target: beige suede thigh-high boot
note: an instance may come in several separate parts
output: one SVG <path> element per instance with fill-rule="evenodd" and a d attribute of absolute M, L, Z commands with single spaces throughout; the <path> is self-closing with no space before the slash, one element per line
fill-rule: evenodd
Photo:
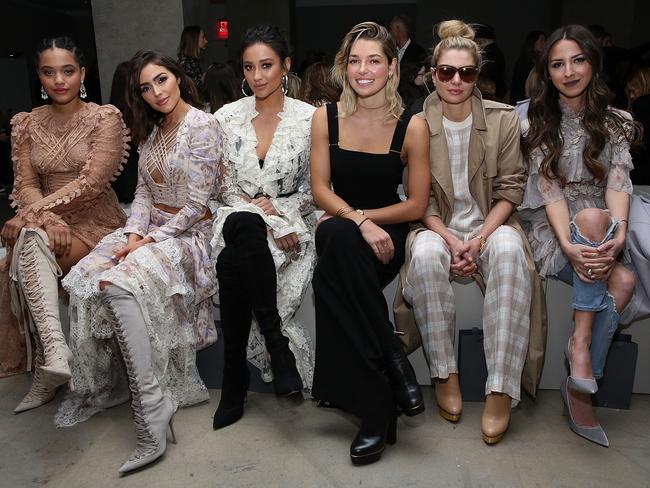
<path fill-rule="evenodd" d="M 39 378 L 48 388 L 53 389 L 68 382 L 72 378 L 69 363 L 72 359 L 72 354 L 66 343 L 60 320 L 58 285 L 58 278 L 63 274 L 48 246 L 47 234 L 42 229 L 25 229 L 18 256 L 18 269 L 17 278 L 24 304 L 29 310 L 30 315 L 42 346 L 43 364 L 39 367 L 40 371 Z"/>
<path fill-rule="evenodd" d="M 153 369 L 150 341 L 139 304 L 129 292 L 117 286 L 110 284 L 102 291 L 102 300 L 115 316 L 114 331 L 126 366 L 132 400 L 132 409 L 137 438 L 136 448 L 119 470 L 120 474 L 138 469 L 160 458 L 166 450 L 166 436 L 167 426 L 172 426 L 171 421 L 175 411 L 175 407 L 171 399 L 163 394 Z M 175 444 L 175 437 L 172 429 L 172 440 Z"/>

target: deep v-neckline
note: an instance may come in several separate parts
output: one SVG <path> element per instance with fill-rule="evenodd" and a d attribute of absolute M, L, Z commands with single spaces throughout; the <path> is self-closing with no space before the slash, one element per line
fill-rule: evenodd
<path fill-rule="evenodd" d="M 255 146 L 254 146 L 256 157 L 259 160 L 265 161 L 273 148 L 275 143 L 277 133 L 279 128 L 282 123 L 283 119 L 276 114 L 278 116 L 279 120 L 273 131 L 270 143 L 266 149 L 265 155 L 260 155 L 257 151 L 257 147 L 259 144 L 259 140 L 258 135 L 253 122 L 254 116 L 250 121 L 255 141 Z"/>
<path fill-rule="evenodd" d="M 170 177 L 170 170 L 168 160 L 168 156 L 173 150 L 178 138 L 179 131 L 186 117 L 183 117 L 176 125 L 164 133 L 161 127 L 157 127 L 157 131 L 154 135 L 151 146 L 149 156 L 146 162 L 147 171 L 152 181 L 157 185 L 165 186 Z M 159 175 L 160 181 L 156 180 Z"/>

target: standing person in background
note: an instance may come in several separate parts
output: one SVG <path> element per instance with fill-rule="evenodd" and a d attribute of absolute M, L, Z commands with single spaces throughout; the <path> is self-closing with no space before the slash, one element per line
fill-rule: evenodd
<path fill-rule="evenodd" d="M 129 157 L 120 175 L 111 184 L 120 202 L 130 204 L 133 200 L 138 178 L 138 165 L 139 155 L 137 150 L 129 142 Z M 128 79 L 131 67 L 129 62 L 121 62 L 116 68 L 114 72 L 109 103 L 119 109 L 127 128 L 131 127 L 133 121 L 131 108 L 127 105 L 127 91 Z"/>
<path fill-rule="evenodd" d="M 213 117 L 196 107 L 200 105 L 194 84 L 170 56 L 151 51 L 140 51 L 132 58 L 128 87 L 128 100 L 133 112 L 133 137 L 140 153 L 138 186 L 126 225 L 107 236 L 62 281 L 70 296 L 70 344 L 76 359 L 72 369 L 75 388 L 66 398 L 54 420 L 58 427 L 73 426 L 100 411 L 127 401 L 130 395 L 137 445 L 118 472 L 125 473 L 142 467 L 161 457 L 167 448 L 166 431 L 177 408 L 207 400 L 209 396 L 196 367 L 196 351 L 214 342 L 216 337 L 211 297 L 215 293 L 214 274 L 210 259 L 211 217 L 208 201 L 213 191 L 220 146 L 218 127 Z"/>
<path fill-rule="evenodd" d="M 527 98 L 525 91 L 526 81 L 532 69 L 533 69 L 540 54 L 543 49 L 546 37 L 543 31 L 532 31 L 527 34 L 520 54 L 515 64 L 510 89 L 510 102 L 513 106 L 518 102 Z"/>
<path fill-rule="evenodd" d="M 219 164 L 217 187 L 220 204 L 214 224 L 213 255 L 216 265 L 224 347 L 223 385 L 218 407 L 213 418 L 213 428 L 217 430 L 237 422 L 242 416 L 250 379 L 247 358 L 260 369 L 263 381 L 272 381 L 277 394 L 286 396 L 310 390 L 313 376 L 313 346 L 308 333 L 295 317 L 312 275 L 315 258 L 314 232 L 315 218 L 309 176 L 310 128 L 314 107 L 287 95 L 287 78 L 291 63 L 288 41 L 276 26 L 260 25 L 247 29 L 240 50 L 243 72 L 242 89 L 248 96 L 221 108 L 214 115 L 219 122 L 224 151 Z"/>
<path fill-rule="evenodd" d="M 432 181 L 429 205 L 420 227 L 413 230 L 406 245 L 407 259 L 403 274 L 403 297 L 412 307 L 428 361 L 440 415 L 450 422 L 459 421 L 462 410 L 458 364 L 454 353 L 455 321 L 455 300 L 451 280 L 481 282 L 484 290 L 483 311 L 484 346 L 488 375 L 485 387 L 486 400 L 482 418 L 482 438 L 487 445 L 500 442 L 509 426 L 511 408 L 521 400 L 522 373 L 528 350 L 533 282 L 538 279 L 528 254 L 524 234 L 512 213 L 522 200 L 526 178 L 520 146 L 519 120 L 513 107 L 500 103 L 483 100 L 475 86 L 481 64 L 481 54 L 471 27 L 458 19 L 439 23 L 438 32 L 439 42 L 434 49 L 432 67 L 436 89 L 424 102 L 423 115 L 429 127 L 431 149 L 429 159 Z"/>
<path fill-rule="evenodd" d="M 635 278 L 625 251 L 628 231 L 628 214 L 632 185 L 629 174 L 632 167 L 630 144 L 637 136 L 629 114 L 609 106 L 612 96 L 602 76 L 602 52 L 595 37 L 584 26 L 570 25 L 558 29 L 550 35 L 535 68 L 535 77 L 526 118 L 522 120 L 524 153 L 526 157 L 529 176 L 524 199 L 520 211 L 540 274 L 544 277 L 555 277 L 573 286 L 574 328 L 565 350 L 571 372 L 560 388 L 570 426 L 575 433 L 603 446 L 608 446 L 609 442 L 593 411 L 591 395 L 598 390 L 597 379 L 602 378 L 609 348 L 620 319 L 633 294 Z"/>
<path fill-rule="evenodd" d="M 177 53 L 178 57 L 178 62 L 185 72 L 192 80 L 200 94 L 202 87 L 203 71 L 201 67 L 200 58 L 208 43 L 206 36 L 200 26 L 194 25 L 184 27 Z"/>
<path fill-rule="evenodd" d="M 85 66 L 83 55 L 71 38 L 62 37 L 43 39 L 38 47 L 35 59 L 40 82 L 42 99 L 52 101 L 27 113 L 19 113 L 12 120 L 12 154 L 15 171 L 14 190 L 10 197 L 17 210 L 15 216 L 4 224 L 1 234 L 3 243 L 10 250 L 0 266 L 0 375 L 31 370 L 32 338 L 35 344 L 33 381 L 29 392 L 15 409 L 16 413 L 35 408 L 54 399 L 57 387 L 70 381 L 72 355 L 62 331 L 59 306 L 59 280 L 105 236 L 124 223 L 125 216 L 109 183 L 118 174 L 127 154 L 128 132 L 117 109 L 111 105 L 102 106 L 82 101 L 87 96 L 84 84 Z"/>
<path fill-rule="evenodd" d="M 495 86 L 495 99 L 499 101 L 504 101 L 508 90 L 505 75 L 505 58 L 502 51 L 498 45 L 495 30 L 491 25 L 485 24 L 477 24 L 475 28 L 475 40 L 481 50 L 482 61 L 480 75 L 480 80 L 491 80 Z"/>
<path fill-rule="evenodd" d="M 411 21 L 409 17 L 405 15 L 394 16 L 389 25 L 389 30 L 392 37 L 398 48 L 398 64 L 401 64 L 403 60 L 407 61 L 418 67 L 426 64 L 427 51 L 411 39 Z"/>
<path fill-rule="evenodd" d="M 385 447 L 396 442 L 396 418 L 399 411 L 410 417 L 424 412 L 424 401 L 413 370 L 390 321 L 383 288 L 394 279 L 404 259 L 404 245 L 410 222 L 422 218 L 426 205 L 430 179 L 427 159 L 429 139 L 424 121 L 420 118 L 402 119 L 403 104 L 397 90 L 399 75 L 396 45 L 386 29 L 373 22 L 365 22 L 355 26 L 345 37 L 336 56 L 334 76 L 342 90 L 341 101 L 317 109 L 312 125 L 312 185 L 316 202 L 326 213 L 316 231 L 318 261 L 312 281 L 315 297 L 317 345 L 313 395 L 318 400 L 352 413 L 361 419 L 361 426 L 350 447 L 351 462 L 356 465 L 368 464 L 379 460 Z M 408 198 L 403 202 L 396 191 L 408 167 Z"/>

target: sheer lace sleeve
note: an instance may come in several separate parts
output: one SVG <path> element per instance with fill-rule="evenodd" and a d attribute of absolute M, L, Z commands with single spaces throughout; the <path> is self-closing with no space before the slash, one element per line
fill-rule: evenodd
<path fill-rule="evenodd" d="M 250 197 L 243 192 L 237 182 L 236 171 L 229 157 L 230 143 L 225 129 L 221 125 L 219 131 L 222 141 L 223 151 L 218 165 L 217 182 L 217 197 L 219 201 L 228 206 L 235 207 L 244 204 L 249 203 Z"/>
<path fill-rule="evenodd" d="M 612 152 L 609 171 L 607 177 L 607 189 L 632 194 L 633 188 L 630 176 L 630 172 L 633 168 L 632 158 L 630 154 L 630 144 L 623 136 L 617 141 L 612 141 Z"/>
<path fill-rule="evenodd" d="M 44 225 L 52 220 L 52 214 L 58 215 L 88 206 L 97 196 L 106 191 L 113 179 L 119 174 L 128 154 L 128 132 L 122 120 L 120 112 L 112 106 L 104 106 L 99 108 L 95 128 L 91 133 L 90 151 L 85 165 L 77 178 L 56 191 L 20 209 L 17 213 L 28 222 L 40 225 Z M 57 223 L 64 223 L 61 218 L 57 216 Z"/>
<path fill-rule="evenodd" d="M 147 234 L 149 225 L 151 208 L 153 203 L 150 191 L 148 186 L 144 180 L 140 170 L 138 173 L 138 181 L 133 201 L 131 205 L 131 212 L 123 231 L 124 235 L 132 233 L 143 237 Z"/>
<path fill-rule="evenodd" d="M 221 143 L 217 122 L 212 116 L 206 116 L 198 125 L 190 127 L 190 161 L 188 169 L 188 190 L 187 201 L 182 209 L 164 225 L 146 235 L 158 242 L 177 236 L 196 224 L 204 215 L 213 189 L 217 170 L 217 161 L 221 152 Z"/>
<path fill-rule="evenodd" d="M 541 151 L 537 148 L 530 157 L 528 163 L 528 173 L 529 173 L 524 196 L 524 200 L 521 207 L 533 209 L 539 208 L 560 200 L 564 199 L 564 194 L 558 180 L 556 179 L 551 180 L 547 178 L 539 172 L 543 156 Z"/>

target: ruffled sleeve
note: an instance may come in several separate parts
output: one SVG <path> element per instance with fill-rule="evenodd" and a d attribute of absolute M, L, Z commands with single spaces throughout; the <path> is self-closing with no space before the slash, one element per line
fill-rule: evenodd
<path fill-rule="evenodd" d="M 109 188 L 110 182 L 116 178 L 128 156 L 128 131 L 122 119 L 120 112 L 113 106 L 98 107 L 95 122 L 95 128 L 90 134 L 90 150 L 85 164 L 77 178 L 56 191 L 20 209 L 17 213 L 28 222 L 41 226 L 51 223 L 66 225 L 60 215 L 71 211 L 78 210 L 92 204 L 95 199 Z M 37 175 L 25 173 L 32 180 Z"/>
<path fill-rule="evenodd" d="M 14 116 L 11 121 L 12 128 L 11 139 L 12 156 L 14 172 L 14 182 L 13 191 L 10 197 L 12 207 L 24 208 L 43 199 L 38 175 L 31 164 L 30 113 L 23 112 Z"/>
<path fill-rule="evenodd" d="M 565 198 L 558 179 L 554 179 L 550 180 L 540 173 L 540 168 L 543 157 L 541 150 L 536 149 L 532 154 L 528 162 L 528 178 L 521 208 L 536 209 L 550 204 Z"/>
<path fill-rule="evenodd" d="M 620 133 L 617 137 L 613 137 L 610 143 L 611 151 L 611 158 L 606 187 L 611 190 L 632 194 L 633 188 L 630 176 L 630 171 L 634 168 L 630 151 L 630 144 L 624 134 Z M 621 132 L 625 131 L 631 133 L 633 129 L 631 122 L 626 124 Z M 631 117 L 626 112 L 626 118 Z"/>
<path fill-rule="evenodd" d="M 221 141 L 217 122 L 212 116 L 199 112 L 202 116 L 195 125 L 189 127 L 189 141 L 190 159 L 188 167 L 188 190 L 186 203 L 180 211 L 165 224 L 148 233 L 146 237 L 150 237 L 157 242 L 178 236 L 201 220 L 206 211 L 213 188 L 217 171 L 217 164 L 221 151 Z"/>

